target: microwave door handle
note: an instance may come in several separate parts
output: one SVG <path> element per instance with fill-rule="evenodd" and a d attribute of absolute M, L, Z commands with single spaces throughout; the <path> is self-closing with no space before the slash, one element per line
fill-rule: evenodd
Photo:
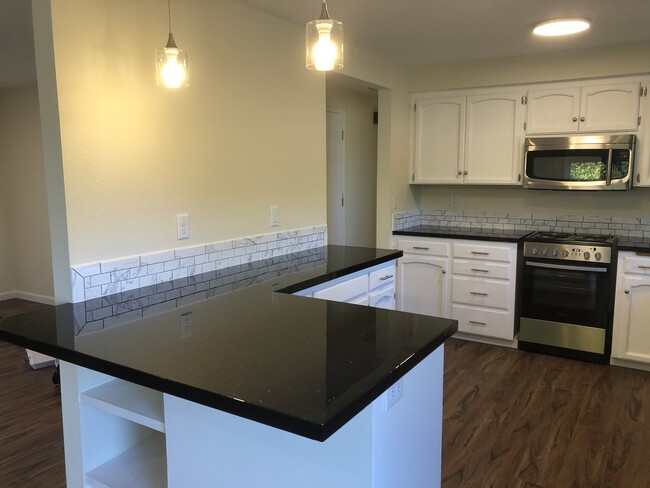
<path fill-rule="evenodd" d="M 611 184 L 612 164 L 613 153 L 613 149 L 611 147 L 608 152 L 608 156 L 606 178 L 606 186 L 610 186 Z"/>

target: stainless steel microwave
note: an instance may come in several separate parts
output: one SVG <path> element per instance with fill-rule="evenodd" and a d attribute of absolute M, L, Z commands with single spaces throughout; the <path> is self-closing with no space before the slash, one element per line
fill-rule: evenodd
<path fill-rule="evenodd" d="M 527 138 L 525 142 L 525 162 L 523 186 L 530 189 L 577 190 L 628 190 L 632 187 L 634 152 L 636 135 L 596 135 L 594 136 L 580 136 L 537 138 Z"/>

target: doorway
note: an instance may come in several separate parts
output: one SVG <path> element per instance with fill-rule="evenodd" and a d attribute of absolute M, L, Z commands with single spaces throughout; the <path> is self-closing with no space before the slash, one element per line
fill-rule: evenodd
<path fill-rule="evenodd" d="M 328 242 L 332 244 L 367 247 L 375 247 L 376 242 L 377 190 L 377 146 L 378 92 L 367 83 L 336 73 L 327 73 L 327 184 Z"/>

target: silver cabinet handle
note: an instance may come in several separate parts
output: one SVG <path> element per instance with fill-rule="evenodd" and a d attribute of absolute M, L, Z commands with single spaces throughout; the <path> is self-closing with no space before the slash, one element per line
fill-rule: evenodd
<path fill-rule="evenodd" d="M 487 323 L 483 322 L 481 322 L 470 320 L 469 323 L 475 325 L 483 326 L 487 326 Z"/>
<path fill-rule="evenodd" d="M 393 278 L 393 275 L 387 275 L 378 279 L 381 281 L 383 281 Z"/>
<path fill-rule="evenodd" d="M 480 269 L 473 268 L 470 270 L 474 272 L 489 273 L 489 270 Z"/>
<path fill-rule="evenodd" d="M 483 252 L 471 251 L 471 254 L 476 255 L 481 255 L 488 256 L 489 254 L 489 252 Z"/>
<path fill-rule="evenodd" d="M 650 269 L 650 266 L 646 266 L 640 265 L 638 266 L 636 266 L 640 269 L 645 269 L 643 270 Z"/>
<path fill-rule="evenodd" d="M 583 122 L 585 121 L 585 117 L 583 116 L 584 117 L 580 117 L 580 121 Z"/>
<path fill-rule="evenodd" d="M 468 175 L 468 171 L 464 171 L 463 175 L 464 173 L 464 175 Z"/>
<path fill-rule="evenodd" d="M 574 116 L 572 120 L 574 121 L 572 122 L 577 122 L 578 120 L 578 118 Z"/>
<path fill-rule="evenodd" d="M 442 269 L 442 274 L 446 274 L 447 273 L 445 269 Z"/>
<path fill-rule="evenodd" d="M 427 247 L 423 247 L 413 246 L 413 249 L 420 250 L 428 250 L 431 248 Z"/>
<path fill-rule="evenodd" d="M 478 296 L 487 297 L 488 295 L 487 293 L 475 292 L 470 292 L 470 294 L 474 296 Z"/>
<path fill-rule="evenodd" d="M 462 175 L 463 173 L 460 169 L 458 172 L 458 175 Z"/>
<path fill-rule="evenodd" d="M 625 294 L 629 294 L 630 292 L 630 290 L 629 289 L 625 289 L 624 292 Z"/>

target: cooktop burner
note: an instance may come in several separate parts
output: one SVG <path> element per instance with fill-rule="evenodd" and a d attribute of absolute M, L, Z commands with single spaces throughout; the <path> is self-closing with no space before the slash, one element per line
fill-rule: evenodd
<path fill-rule="evenodd" d="M 605 243 L 611 242 L 613 235 L 602 235 L 590 234 L 572 233 L 550 232 L 536 232 L 527 236 L 526 240 L 531 241 L 535 240 L 538 241 L 556 242 L 575 241 Z"/>

